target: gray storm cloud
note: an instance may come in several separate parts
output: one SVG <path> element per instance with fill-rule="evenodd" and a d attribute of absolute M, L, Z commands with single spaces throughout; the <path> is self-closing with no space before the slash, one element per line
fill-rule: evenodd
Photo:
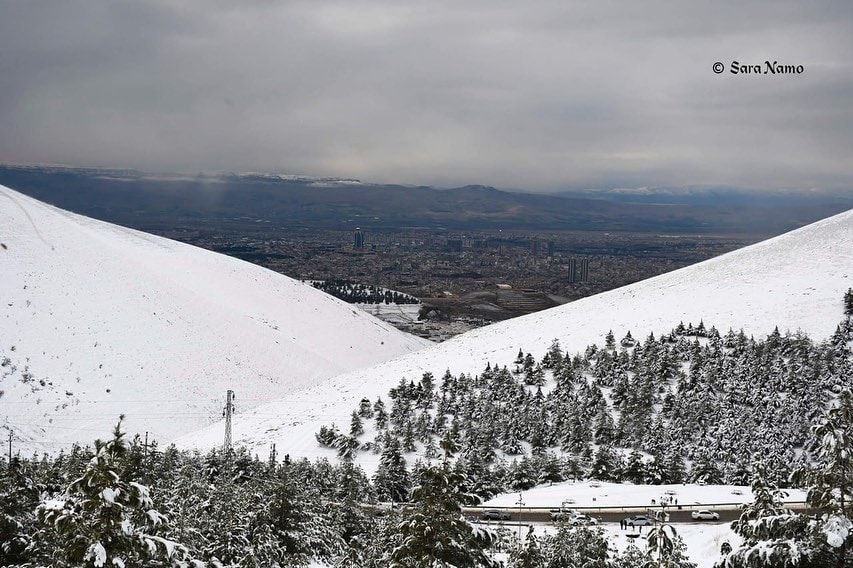
<path fill-rule="evenodd" d="M 453 185 L 476 183 L 536 190 L 714 184 L 760 189 L 793 188 L 850 189 L 853 136 L 853 4 L 846 2 L 778 2 L 771 5 L 736 2 L 434 2 L 98 2 L 0 1 L 0 162 L 53 162 L 176 171 L 257 170 L 356 177 L 373 181 Z M 765 60 L 804 66 L 802 75 L 732 75 L 731 61 L 762 65 Z M 711 68 L 719 60 L 726 70 L 717 76 Z"/>

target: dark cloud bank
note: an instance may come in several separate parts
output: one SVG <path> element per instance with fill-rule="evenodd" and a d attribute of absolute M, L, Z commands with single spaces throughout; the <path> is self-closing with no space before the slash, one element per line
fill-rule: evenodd
<path fill-rule="evenodd" d="M 419 2 L 97 2 L 0 0 L 0 161 L 69 163 L 168 171 L 272 171 L 444 186 L 476 183 L 531 190 L 703 186 L 844 193 L 851 189 L 850 157 L 853 153 L 853 5 L 849 2 L 696 2 Z M 766 60 L 803 67 L 801 74 L 731 74 L 733 61 L 762 67 Z M 719 75 L 711 69 L 718 60 L 726 69 Z"/>

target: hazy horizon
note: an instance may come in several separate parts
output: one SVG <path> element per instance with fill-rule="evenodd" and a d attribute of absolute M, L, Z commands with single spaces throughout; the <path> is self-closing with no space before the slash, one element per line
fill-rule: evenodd
<path fill-rule="evenodd" d="M 182 2 L 153 1 L 127 4 L 46 1 L 36 3 L 1 0 L 0 45 L 4 88 L 0 95 L 0 163 L 57 163 L 87 167 L 129 168 L 152 172 L 251 171 L 352 178 L 370 182 L 449 187 L 484 185 L 515 191 L 542 192 L 696 186 L 842 194 L 853 186 L 848 157 L 853 153 L 853 69 L 853 5 L 841 0 L 807 4 L 787 0 L 773 5 L 705 1 L 691 4 L 610 2 L 543 2 L 531 7 L 505 2 L 444 3 L 384 2 Z M 766 68 L 773 61 L 789 67 L 777 73 Z"/>

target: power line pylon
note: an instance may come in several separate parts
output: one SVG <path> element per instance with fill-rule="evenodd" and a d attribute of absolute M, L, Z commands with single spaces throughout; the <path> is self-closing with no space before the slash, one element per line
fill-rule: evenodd
<path fill-rule="evenodd" d="M 232 447 L 232 428 L 231 421 L 234 405 L 233 406 L 234 394 L 234 390 L 228 390 L 226 397 L 226 405 L 223 413 L 226 421 L 225 428 L 225 436 L 223 448 L 223 452 L 226 456 L 229 454 Z"/>

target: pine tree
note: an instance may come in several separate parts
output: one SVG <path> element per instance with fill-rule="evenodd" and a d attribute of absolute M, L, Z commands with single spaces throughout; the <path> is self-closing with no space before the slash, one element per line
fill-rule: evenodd
<path fill-rule="evenodd" d="M 646 563 L 650 561 L 650 558 L 647 552 L 641 551 L 635 544 L 629 544 L 623 552 L 616 555 L 611 562 L 608 568 L 638 568 L 645 567 Z"/>
<path fill-rule="evenodd" d="M 364 433 L 363 423 L 358 413 L 354 411 L 351 415 L 350 437 L 355 438 L 359 436 Z"/>
<path fill-rule="evenodd" d="M 807 499 L 810 505 L 821 512 L 818 525 L 819 533 L 814 547 L 816 551 L 814 556 L 826 565 L 841 568 L 853 564 L 853 431 L 853 392 L 846 390 L 840 394 L 837 406 L 829 410 L 824 422 L 813 427 L 809 448 L 814 458 L 814 466 L 801 469 L 794 473 L 793 477 L 795 481 L 808 487 Z"/>
<path fill-rule="evenodd" d="M 290 465 L 286 464 L 279 468 L 272 480 L 258 485 L 258 489 L 262 489 L 263 495 L 257 491 L 253 492 L 255 497 L 249 527 L 251 546 L 248 553 L 239 565 L 261 568 L 280 566 L 305 566 L 311 557 L 339 553 L 344 547 L 340 537 L 327 527 L 330 521 L 325 515 L 320 503 L 292 476 Z"/>
<path fill-rule="evenodd" d="M 529 528 L 524 544 L 519 543 L 510 550 L 508 568 L 544 568 L 546 560 L 535 535 L 532 524 Z"/>
<path fill-rule="evenodd" d="M 645 466 L 642 460 L 641 454 L 636 450 L 632 450 L 628 457 L 623 474 L 623 479 L 632 483 L 637 484 L 643 483 L 645 472 Z"/>
<path fill-rule="evenodd" d="M 595 424 L 593 433 L 597 444 L 608 444 L 614 441 L 614 432 L 615 428 L 611 414 L 609 410 L 606 406 L 602 406 L 599 410 L 595 418 Z"/>
<path fill-rule="evenodd" d="M 571 527 L 564 524 L 558 530 L 556 534 L 547 536 L 542 540 L 542 549 L 546 559 L 546 568 L 573 568 L 577 567 L 592 568 L 608 568 L 608 544 L 602 529 L 595 527 L 582 526 L 578 527 Z"/>
<path fill-rule="evenodd" d="M 13 456 L 5 475 L 0 475 L 0 566 L 12 566 L 24 563 L 27 557 L 26 550 L 35 521 L 33 511 L 39 502 L 39 491 L 33 479 L 33 474 L 27 463 Z"/>
<path fill-rule="evenodd" d="M 592 464 L 589 471 L 589 478 L 605 481 L 611 481 L 615 479 L 616 469 L 616 457 L 612 448 L 608 445 L 601 445 L 595 453 Z"/>
<path fill-rule="evenodd" d="M 845 293 L 844 298 L 844 314 L 847 316 L 853 316 L 853 288 L 849 288 L 847 292 Z"/>
<path fill-rule="evenodd" d="M 486 554 L 485 549 L 494 541 L 491 533 L 473 527 L 462 515 L 461 506 L 474 504 L 478 501 L 474 496 L 464 493 L 465 477 L 450 467 L 450 457 L 455 449 L 448 435 L 441 443 L 445 456 L 441 464 L 427 467 L 419 475 L 419 485 L 413 490 L 412 497 L 414 508 L 410 516 L 401 522 L 398 528 L 402 538 L 401 544 L 390 553 L 389 566 L 404 568 L 437 568 L 447 566 L 462 568 L 477 567 L 496 568 L 500 566 Z"/>
<path fill-rule="evenodd" d="M 373 404 L 373 409 L 375 413 L 375 423 L 377 429 L 386 429 L 388 421 L 388 415 L 384 403 L 381 398 L 377 398 L 377 401 Z"/>
<path fill-rule="evenodd" d="M 717 465 L 717 460 L 707 451 L 702 451 L 699 455 L 694 463 L 690 473 L 689 480 L 693 483 L 698 483 L 703 485 L 718 484 L 722 483 L 722 473 Z"/>
<path fill-rule="evenodd" d="M 359 404 L 358 415 L 364 419 L 368 419 L 372 418 L 374 414 L 374 410 L 368 398 L 362 398 Z"/>
<path fill-rule="evenodd" d="M 96 454 L 79 479 L 74 480 L 59 498 L 45 500 L 39 507 L 37 513 L 42 530 L 35 536 L 40 555 L 56 567 L 100 566 L 186 566 L 190 559 L 186 547 L 155 534 L 166 525 L 166 518 L 154 509 L 148 488 L 131 480 L 122 478 L 117 472 L 122 470 L 127 451 L 120 420 L 114 430 L 112 439 L 106 442 L 95 441 Z"/>
<path fill-rule="evenodd" d="M 541 364 L 543 368 L 552 370 L 560 366 L 563 361 L 563 355 L 558 340 L 554 339 L 545 356 L 544 356 Z"/>
<path fill-rule="evenodd" d="M 757 566 L 767 568 L 796 566 L 806 568 L 812 566 L 808 561 L 808 550 L 797 545 L 797 540 L 809 532 L 808 521 L 783 506 L 782 501 L 786 494 L 768 481 L 766 468 L 762 462 L 754 462 L 753 467 L 753 475 L 751 485 L 754 501 L 743 506 L 740 518 L 732 523 L 732 530 L 742 538 L 743 544 L 727 554 L 715 564 L 715 568 L 751 568 Z"/>
<path fill-rule="evenodd" d="M 613 351 L 616 347 L 615 339 L 612 330 L 609 330 L 605 338 L 605 345 L 606 349 Z"/>
<path fill-rule="evenodd" d="M 374 477 L 374 483 L 379 498 L 399 502 L 403 502 L 408 500 L 411 487 L 411 482 L 406 467 L 406 463 L 401 451 L 399 442 L 395 437 L 390 437 L 381 455 L 380 462 Z"/>
<path fill-rule="evenodd" d="M 685 469 L 684 460 L 676 448 L 671 448 L 666 454 L 664 459 L 667 472 L 668 483 L 683 483 L 685 476 Z"/>
<path fill-rule="evenodd" d="M 655 526 L 649 531 L 647 538 L 649 560 L 644 564 L 644 568 L 696 568 L 696 564 L 689 561 L 685 556 L 686 546 L 674 527 L 668 523 L 669 516 L 664 506 L 659 510 L 655 512 Z"/>

